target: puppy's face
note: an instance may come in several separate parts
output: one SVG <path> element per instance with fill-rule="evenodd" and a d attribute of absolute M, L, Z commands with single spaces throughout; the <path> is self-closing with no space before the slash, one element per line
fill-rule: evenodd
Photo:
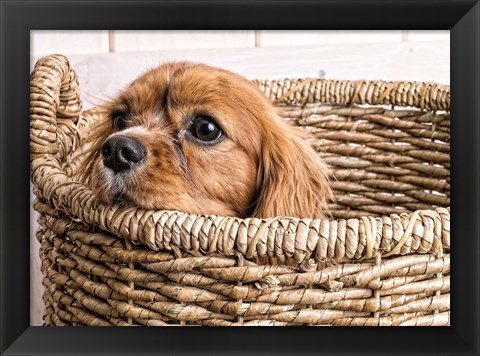
<path fill-rule="evenodd" d="M 311 148 L 279 118 L 268 100 L 249 81 L 234 73 L 198 64 L 181 62 L 166 64 L 147 72 L 136 80 L 112 102 L 106 106 L 110 122 L 107 129 L 99 133 L 101 142 L 93 157 L 91 176 L 93 189 L 99 199 L 106 203 L 121 203 L 144 208 L 178 210 L 190 213 L 226 215 L 243 217 L 251 215 L 259 216 L 294 215 L 310 204 L 310 217 L 315 215 L 329 193 L 325 178 L 325 169 Z M 281 194 L 278 190 L 293 184 L 298 173 L 292 172 L 305 157 L 318 165 L 321 180 L 317 184 L 322 190 L 321 199 L 314 201 L 306 195 L 297 198 L 310 200 L 299 205 L 291 196 L 280 197 L 278 202 L 273 201 Z M 315 184 L 308 183 L 316 197 L 320 198 Z M 285 209 L 280 206 L 291 203 L 298 208 Z M 318 169 L 306 166 L 305 172 Z M 304 194 L 301 189 L 294 188 L 300 195 Z M 293 194 L 287 189 L 284 194 Z M 313 162 L 302 162 L 308 165 Z"/>

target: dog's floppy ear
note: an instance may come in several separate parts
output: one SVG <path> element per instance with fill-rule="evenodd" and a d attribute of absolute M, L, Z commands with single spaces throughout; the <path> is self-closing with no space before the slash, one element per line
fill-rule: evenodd
<path fill-rule="evenodd" d="M 278 216 L 289 216 L 303 218 L 321 218 L 329 215 L 327 201 L 334 198 L 328 181 L 330 173 L 324 162 L 305 139 L 308 136 L 297 128 L 289 126 L 277 116 L 268 121 L 268 127 L 264 127 L 262 149 L 257 178 L 257 199 L 254 209 L 253 216 L 267 218 Z"/>

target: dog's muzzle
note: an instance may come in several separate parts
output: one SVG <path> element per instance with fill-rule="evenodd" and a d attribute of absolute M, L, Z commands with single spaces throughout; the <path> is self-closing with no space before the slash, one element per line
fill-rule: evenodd
<path fill-rule="evenodd" d="M 112 170 L 116 173 L 130 169 L 134 166 L 144 161 L 147 153 L 145 148 L 139 140 L 133 137 L 117 135 L 106 140 L 101 148 L 101 152 L 104 165 Z"/>

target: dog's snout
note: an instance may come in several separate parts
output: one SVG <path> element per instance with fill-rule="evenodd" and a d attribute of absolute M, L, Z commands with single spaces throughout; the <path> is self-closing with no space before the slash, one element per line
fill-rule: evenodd
<path fill-rule="evenodd" d="M 111 169 L 116 173 L 129 169 L 144 160 L 146 156 L 146 152 L 145 148 L 139 140 L 133 137 L 123 136 L 114 136 L 105 141 L 101 148 L 101 152 L 105 166 Z"/>

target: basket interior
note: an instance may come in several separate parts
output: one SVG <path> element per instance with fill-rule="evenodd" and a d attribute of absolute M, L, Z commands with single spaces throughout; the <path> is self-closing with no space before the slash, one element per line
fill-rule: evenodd
<path fill-rule="evenodd" d="M 299 125 L 312 134 L 311 143 L 330 168 L 336 178 L 331 183 L 335 193 L 336 201 L 329 205 L 334 218 L 357 218 L 363 216 L 377 216 L 406 213 L 434 207 L 448 207 L 450 202 L 450 113 L 443 111 L 431 111 L 410 107 L 359 105 L 350 106 L 340 105 L 313 104 L 300 106 L 282 106 L 282 116 L 294 125 Z"/>

